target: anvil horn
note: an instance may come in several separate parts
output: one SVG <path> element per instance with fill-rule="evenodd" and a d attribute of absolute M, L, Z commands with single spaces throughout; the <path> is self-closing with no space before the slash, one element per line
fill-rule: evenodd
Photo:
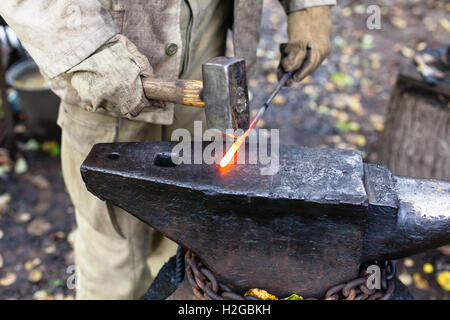
<path fill-rule="evenodd" d="M 360 262 L 402 257 L 450 242 L 450 182 L 417 179 L 394 177 L 386 167 L 364 164 L 360 153 L 355 151 L 296 147 L 280 147 L 279 172 L 272 176 L 260 175 L 261 164 L 234 165 L 224 170 L 215 165 L 195 165 L 161 166 L 153 164 L 156 155 L 171 152 L 174 143 L 164 142 L 136 143 L 99 144 L 94 146 L 81 168 L 81 172 L 88 189 L 95 195 L 124 209 L 198 255 L 210 270 L 216 274 L 218 280 L 241 292 L 250 288 L 263 288 L 279 296 L 285 296 L 296 293 L 306 296 L 321 296 L 331 285 L 357 277 Z"/>
<path fill-rule="evenodd" d="M 387 167 L 370 164 L 365 164 L 365 179 L 369 200 L 369 212 L 367 220 L 367 229 L 365 234 L 362 261 L 370 261 L 384 259 L 398 259 L 447 244 L 450 240 L 450 181 L 426 180 L 393 176 Z"/>

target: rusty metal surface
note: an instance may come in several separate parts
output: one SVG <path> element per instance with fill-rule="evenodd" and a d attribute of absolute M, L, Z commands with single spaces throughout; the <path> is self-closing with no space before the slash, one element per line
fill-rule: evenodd
<path fill-rule="evenodd" d="M 191 287 L 194 296 L 199 300 L 261 300 L 260 298 L 248 293 L 241 295 L 236 293 L 228 286 L 219 282 L 211 271 L 206 268 L 201 261 L 192 252 L 187 251 L 185 256 L 186 266 L 186 276 Z M 391 299 L 395 290 L 395 267 L 392 268 L 392 275 L 382 271 L 381 282 L 385 285 L 378 289 L 368 289 L 367 284 L 370 275 L 367 271 L 367 268 L 361 270 L 358 278 L 335 285 L 329 289 L 321 300 L 387 300 Z M 317 298 L 305 298 L 305 300 L 317 300 Z M 395 266 L 392 260 L 390 263 Z M 276 300 L 280 299 L 277 296 Z"/>
<path fill-rule="evenodd" d="M 382 260 L 397 259 L 433 248 L 437 248 L 450 242 L 450 182 L 434 180 L 423 180 L 404 177 L 397 177 L 391 174 L 387 167 L 369 164 L 365 164 L 366 179 L 365 179 L 369 197 L 369 206 L 367 230 L 364 241 L 364 246 L 362 262 L 371 260 L 384 259 Z"/>
<path fill-rule="evenodd" d="M 174 289 L 173 284 L 173 279 L 170 275 L 175 273 L 175 264 L 173 263 L 174 257 L 167 263 L 166 263 L 156 277 L 144 298 L 148 300 L 162 300 L 166 299 L 171 300 L 192 300 L 196 299 L 189 281 L 186 276 L 183 282 Z M 393 278 L 395 289 L 393 294 L 390 300 L 413 300 L 414 298 L 409 291 L 407 287 L 402 284 L 397 278 Z"/>
<path fill-rule="evenodd" d="M 241 58 L 227 57 L 216 57 L 207 62 L 202 65 L 203 83 L 203 97 L 205 104 L 205 111 L 207 124 L 208 128 L 219 130 L 226 133 L 226 129 L 241 129 L 246 130 L 249 126 L 250 108 L 247 82 L 245 66 L 245 60 Z"/>
<path fill-rule="evenodd" d="M 448 211 L 437 219 L 432 218 L 434 206 L 426 206 L 430 198 L 424 197 L 421 203 L 408 196 L 410 190 L 425 196 L 425 187 L 432 183 L 434 188 L 441 186 L 443 209 L 448 208 L 448 182 L 427 182 L 394 177 L 383 167 L 364 166 L 360 154 L 354 151 L 289 147 L 280 147 L 280 171 L 274 176 L 260 176 L 261 165 L 235 165 L 224 170 L 215 165 L 181 165 L 174 167 L 155 166 L 153 160 L 158 153 L 170 152 L 174 144 L 166 142 L 99 144 L 94 147 L 81 168 L 84 181 L 91 192 L 101 198 L 123 208 L 185 247 L 191 249 L 217 277 L 219 281 L 233 287 L 236 292 L 243 292 L 251 287 L 263 288 L 278 296 L 286 296 L 293 292 L 300 292 L 305 296 L 315 297 L 324 295 L 330 284 L 343 282 L 356 278 L 361 261 L 381 259 L 388 256 L 398 257 L 417 252 L 450 240 L 448 229 Z M 421 230 L 411 222 L 411 212 L 425 220 L 420 222 L 427 230 Z M 404 240 L 398 241 L 394 234 L 402 229 Z M 113 153 L 120 156 L 109 157 Z"/>

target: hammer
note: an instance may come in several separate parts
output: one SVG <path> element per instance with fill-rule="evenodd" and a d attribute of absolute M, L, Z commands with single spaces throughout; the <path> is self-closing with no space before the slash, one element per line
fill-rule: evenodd
<path fill-rule="evenodd" d="M 215 129 L 224 132 L 228 129 L 241 129 L 246 130 L 249 126 L 249 102 L 245 66 L 245 60 L 241 58 L 227 57 L 216 57 L 207 62 L 202 65 L 202 71 L 203 81 L 193 80 L 177 80 L 173 81 L 161 79 L 154 79 L 144 78 L 143 85 L 146 96 L 150 99 L 196 107 L 205 108 L 206 119 L 208 128 Z"/>

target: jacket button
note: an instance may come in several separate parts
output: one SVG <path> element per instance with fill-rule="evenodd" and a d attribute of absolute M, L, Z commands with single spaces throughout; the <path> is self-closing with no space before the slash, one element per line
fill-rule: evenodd
<path fill-rule="evenodd" d="M 172 56 L 173 55 L 177 52 L 178 46 L 174 43 L 170 43 L 166 45 L 165 51 L 168 56 Z"/>

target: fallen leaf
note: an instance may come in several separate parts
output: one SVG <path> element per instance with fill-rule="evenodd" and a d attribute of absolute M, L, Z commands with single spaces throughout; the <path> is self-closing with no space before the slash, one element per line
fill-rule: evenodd
<path fill-rule="evenodd" d="M 272 83 L 276 83 L 278 82 L 278 78 L 276 74 L 275 73 L 272 73 L 268 74 L 266 78 L 268 82 Z"/>
<path fill-rule="evenodd" d="M 416 52 L 412 49 L 407 47 L 403 47 L 405 48 L 402 48 L 401 52 L 403 56 L 409 59 L 412 59 L 414 57 L 415 53 Z"/>
<path fill-rule="evenodd" d="M 336 85 L 332 83 L 328 82 L 324 84 L 326 85 L 324 86 L 327 91 L 332 92 L 336 90 Z"/>
<path fill-rule="evenodd" d="M 28 279 L 29 281 L 34 282 L 39 282 L 42 278 L 43 275 L 41 271 L 37 270 L 32 270 L 29 274 Z"/>
<path fill-rule="evenodd" d="M 24 147 L 25 147 L 25 150 L 32 151 L 38 151 L 40 148 L 41 147 L 38 141 L 34 139 L 29 139 L 31 140 L 28 140 Z"/>
<path fill-rule="evenodd" d="M 16 220 L 21 223 L 23 223 L 27 222 L 31 220 L 31 215 L 30 213 L 22 212 L 17 215 L 17 219 Z"/>
<path fill-rule="evenodd" d="M 58 279 L 53 279 L 51 283 L 52 287 L 54 288 L 61 287 L 63 285 L 63 281 L 61 279 L 57 278 Z"/>
<path fill-rule="evenodd" d="M 345 7 L 342 11 L 343 16 L 347 17 L 352 15 L 352 9 L 348 7 Z"/>
<path fill-rule="evenodd" d="M 418 51 L 422 51 L 426 49 L 427 47 L 427 43 L 425 42 L 421 42 L 417 44 L 416 49 Z"/>
<path fill-rule="evenodd" d="M 252 296 L 257 297 L 263 300 L 279 300 L 276 296 L 272 295 L 266 291 L 265 290 L 254 288 L 256 289 L 251 289 L 246 292 L 244 296 Z"/>
<path fill-rule="evenodd" d="M 421 290 L 425 290 L 425 291 L 429 289 L 429 284 L 427 280 L 423 278 L 422 277 L 419 273 L 414 273 L 413 277 L 414 283 L 417 288 Z"/>
<path fill-rule="evenodd" d="M 276 25 L 280 22 L 281 18 L 281 16 L 275 13 L 271 13 L 273 14 L 270 14 L 269 19 L 272 24 Z"/>
<path fill-rule="evenodd" d="M 5 211 L 8 209 L 8 205 L 11 200 L 11 195 L 9 193 L 5 193 L 5 194 L 0 195 L 0 213 L 1 213 Z"/>
<path fill-rule="evenodd" d="M 404 285 L 409 286 L 412 284 L 413 280 L 411 276 L 409 274 L 405 273 L 401 273 L 398 277 L 398 278 Z"/>
<path fill-rule="evenodd" d="M 54 298 L 56 299 L 54 300 L 64 300 L 64 295 L 62 293 L 59 293 L 55 294 Z"/>
<path fill-rule="evenodd" d="M 51 224 L 45 219 L 40 217 L 35 219 L 28 225 L 27 230 L 28 233 L 33 236 L 40 236 L 44 234 L 50 230 L 51 228 Z"/>
<path fill-rule="evenodd" d="M 408 24 L 407 25 L 407 21 L 402 18 L 394 16 L 395 17 L 391 17 L 391 23 L 396 27 L 400 29 L 405 29 Z"/>
<path fill-rule="evenodd" d="M 304 300 L 303 297 L 299 296 L 295 294 L 290 295 L 289 297 L 281 299 L 282 300 Z"/>
<path fill-rule="evenodd" d="M 353 74 L 354 74 L 354 76 L 358 79 L 360 79 L 363 75 L 363 71 L 360 69 L 356 69 Z"/>
<path fill-rule="evenodd" d="M 35 175 L 27 174 L 26 176 L 25 174 L 25 179 L 33 185 L 39 188 L 44 189 L 51 187 L 49 182 L 46 178 L 41 175 Z"/>
<path fill-rule="evenodd" d="M 0 148 L 0 165 L 10 165 L 12 162 L 10 156 L 9 151 L 3 148 Z"/>
<path fill-rule="evenodd" d="M 321 105 L 317 108 L 317 112 L 320 114 L 330 114 L 331 109 L 327 106 L 325 105 Z"/>
<path fill-rule="evenodd" d="M 0 279 L 0 286 L 9 286 L 13 284 L 16 280 L 17 278 L 16 274 L 12 273 L 13 272 L 8 272 L 4 277 Z"/>
<path fill-rule="evenodd" d="M 350 75 L 338 72 L 332 74 L 331 77 L 332 82 L 338 85 L 343 86 L 352 86 L 354 83 L 353 79 Z"/>
<path fill-rule="evenodd" d="M 64 239 L 68 236 L 67 235 L 66 233 L 62 231 L 59 231 L 57 232 L 53 235 L 55 239 Z"/>
<path fill-rule="evenodd" d="M 353 122 L 349 122 L 349 127 L 350 131 L 357 131 L 361 128 L 360 127 L 359 123 L 355 122 L 351 121 Z"/>
<path fill-rule="evenodd" d="M 286 98 L 282 95 L 281 94 L 277 95 L 273 100 L 273 103 L 276 105 L 282 105 L 286 103 Z"/>
<path fill-rule="evenodd" d="M 47 291 L 43 290 L 38 290 L 33 294 L 33 298 L 37 300 L 54 300 L 54 297 L 50 295 L 49 294 Z"/>
<path fill-rule="evenodd" d="M 263 128 L 265 125 L 265 121 L 262 119 L 260 119 L 256 125 L 256 127 L 261 128 Z"/>
<path fill-rule="evenodd" d="M 76 233 L 76 229 L 75 229 L 71 231 L 67 237 L 67 242 L 73 247 L 74 245 Z"/>
<path fill-rule="evenodd" d="M 48 153 L 52 156 L 56 156 L 60 155 L 60 147 L 57 141 L 47 141 L 42 144 L 42 150 Z"/>
<path fill-rule="evenodd" d="M 16 124 L 14 128 L 14 132 L 17 134 L 22 134 L 26 133 L 27 129 L 25 125 L 21 124 Z"/>
<path fill-rule="evenodd" d="M 8 205 L 8 204 L 11 200 L 11 195 L 9 193 L 5 193 L 5 194 L 0 195 L 0 207 Z"/>
<path fill-rule="evenodd" d="M 41 263 L 41 260 L 38 258 L 34 258 L 33 260 L 29 260 L 24 263 L 24 268 L 26 271 L 30 271 Z"/>
<path fill-rule="evenodd" d="M 349 120 L 349 116 L 346 112 L 342 111 L 338 111 L 333 109 L 332 111 L 332 115 L 338 120 L 343 122 L 347 122 Z"/>
<path fill-rule="evenodd" d="M 433 265 L 429 263 L 425 263 L 423 266 L 423 270 L 425 274 L 430 274 L 434 272 L 434 267 Z"/>
<path fill-rule="evenodd" d="M 24 173 L 28 171 L 28 165 L 26 161 L 23 157 L 20 157 L 16 162 L 14 168 L 14 172 L 19 175 Z"/>
<path fill-rule="evenodd" d="M 384 117 L 379 115 L 371 114 L 373 115 L 369 115 L 369 121 L 376 131 L 383 131 L 384 129 Z"/>
<path fill-rule="evenodd" d="M 450 32 L 450 21 L 448 19 L 442 18 L 440 21 L 441 26 L 448 32 Z"/>
<path fill-rule="evenodd" d="M 404 261 L 405 268 L 406 267 L 413 267 L 415 263 L 413 262 L 415 261 L 410 258 L 406 258 Z"/>
<path fill-rule="evenodd" d="M 381 61 L 379 60 L 373 60 L 371 66 L 374 70 L 376 70 L 380 68 L 381 66 Z"/>
<path fill-rule="evenodd" d="M 344 48 L 347 44 L 346 40 L 343 37 L 337 36 L 335 38 L 334 36 L 333 42 L 334 46 L 338 48 Z"/>
<path fill-rule="evenodd" d="M 248 83 L 250 87 L 254 88 L 258 86 L 258 81 L 254 79 L 250 79 Z"/>
<path fill-rule="evenodd" d="M 450 245 L 445 245 L 447 246 L 444 246 L 440 248 L 439 249 L 441 253 L 447 256 L 450 256 Z M 1 229 L 0 231 L 1 233 Z M 1 236 L 0 238 L 1 240 Z"/>
<path fill-rule="evenodd" d="M 70 251 L 65 255 L 64 260 L 64 261 L 66 265 L 70 265 L 74 264 L 74 252 L 72 251 Z"/>
<path fill-rule="evenodd" d="M 437 277 L 437 281 L 442 288 L 446 291 L 450 291 L 450 271 L 446 270 L 441 272 L 440 272 Z"/>
<path fill-rule="evenodd" d="M 354 94 L 356 95 L 352 95 L 348 100 L 347 103 L 350 109 L 354 112 L 359 115 L 363 115 L 365 113 L 361 103 L 361 98 L 359 94 Z"/>
<path fill-rule="evenodd" d="M 353 131 L 358 131 L 360 128 L 359 124 L 355 122 L 350 122 L 346 120 L 340 120 L 336 123 L 335 127 L 343 133 L 347 133 Z"/>
<path fill-rule="evenodd" d="M 356 5 L 354 8 L 354 12 L 357 14 L 365 14 L 366 12 L 366 6 L 361 4 L 362 5 Z"/>
<path fill-rule="evenodd" d="M 368 34 L 367 34 L 365 35 L 364 35 L 361 41 L 361 48 L 364 50 L 368 50 L 373 48 L 374 46 L 373 40 L 373 36 Z"/>
<path fill-rule="evenodd" d="M 51 244 L 44 249 L 44 253 L 50 255 L 48 254 L 52 254 L 56 252 L 56 246 L 53 244 Z"/>
<path fill-rule="evenodd" d="M 342 53 L 345 55 L 353 55 L 355 52 L 355 48 L 351 46 L 348 46 L 342 49 Z"/>
<path fill-rule="evenodd" d="M 355 141 L 356 145 L 358 145 L 360 147 L 364 147 L 367 143 L 365 136 L 361 135 L 357 135 Z"/>
<path fill-rule="evenodd" d="M 41 200 L 37 205 L 35 209 L 35 212 L 40 214 L 43 213 L 49 209 L 51 205 L 51 202 L 48 200 Z"/>

